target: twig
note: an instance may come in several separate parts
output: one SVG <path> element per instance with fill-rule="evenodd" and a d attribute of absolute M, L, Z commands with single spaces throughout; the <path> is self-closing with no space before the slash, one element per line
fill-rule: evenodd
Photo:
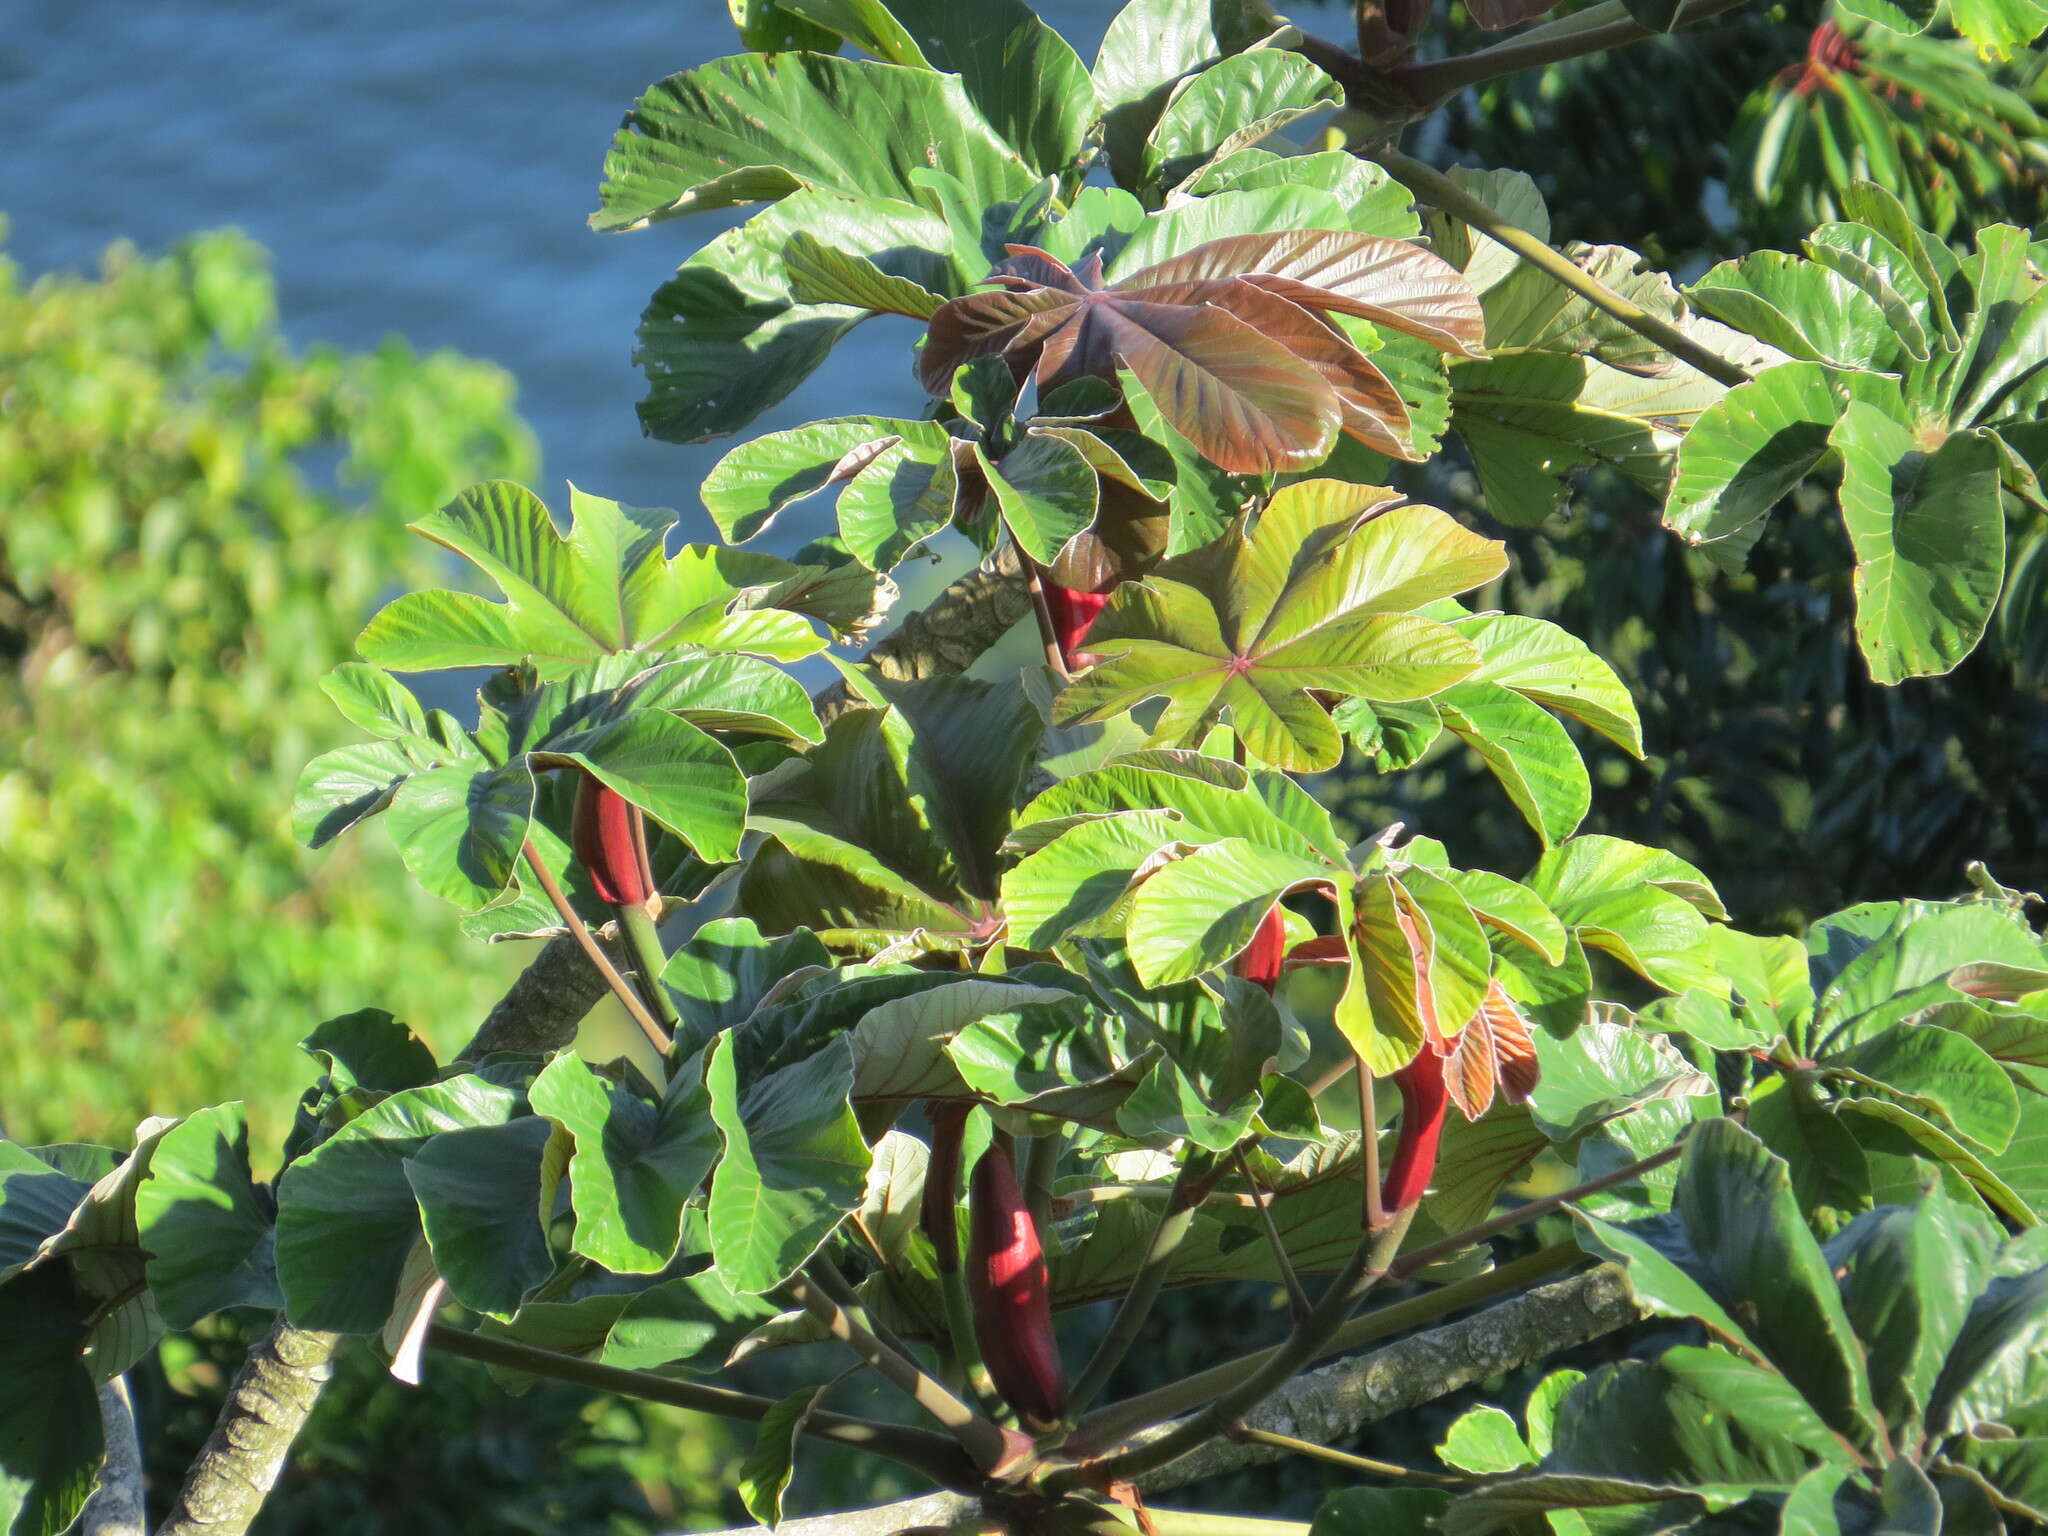
<path fill-rule="evenodd" d="M 1375 1309 L 1345 1324 L 1313 1358 L 1324 1359 L 1377 1341 L 1532 1284 L 1588 1258 L 1575 1242 L 1564 1242 L 1513 1261 L 1487 1273 Z M 1213 1400 L 1272 1356 L 1269 1349 L 1242 1356 L 1152 1391 L 1105 1407 L 1082 1421 L 1076 1433 L 1089 1444 L 1110 1444 L 1148 1425 L 1191 1411 Z"/>
<path fill-rule="evenodd" d="M 1232 1157 L 1237 1170 L 1252 1192 L 1252 1202 L 1274 1257 L 1289 1298 L 1291 1320 L 1299 1324 L 1311 1311 L 1311 1304 L 1292 1263 L 1270 1208 L 1271 1194 L 1260 1186 L 1251 1171 L 1242 1146 L 1233 1149 Z"/>
<path fill-rule="evenodd" d="M 98 1396 L 105 1451 L 98 1487 L 85 1506 L 80 1525 L 80 1536 L 145 1536 L 147 1529 L 144 1490 L 144 1471 L 134 1409 L 126 1378 L 118 1376 L 99 1385 Z"/>
<path fill-rule="evenodd" d="M 1227 1438 L 1240 1443 L 1267 1446 L 1290 1454 L 1319 1460 L 1351 1470 L 1391 1479 L 1460 1488 L 1470 1485 L 1471 1479 L 1446 1475 L 1366 1457 L 1272 1430 L 1240 1425 L 1226 1431 Z"/>
<path fill-rule="evenodd" d="M 634 1397 L 742 1421 L 758 1422 L 776 1405 L 773 1399 L 644 1371 L 626 1370 L 504 1339 L 433 1323 L 427 1332 L 427 1347 L 435 1351 L 615 1395 Z M 929 1431 L 820 1411 L 807 1415 L 801 1433 L 878 1454 L 918 1470 L 946 1487 L 968 1486 L 974 1482 L 974 1470 L 951 1441 Z"/>
<path fill-rule="evenodd" d="M 1619 0 L 1607 0 L 1584 11 L 1541 25 L 1515 37 L 1468 54 L 1431 60 L 1404 62 L 1387 73 L 1395 89 L 1418 104 L 1418 115 L 1428 112 L 1460 90 L 1501 76 L 1664 36 L 1631 19 Z M 1677 13 L 1671 31 L 1703 21 L 1741 5 L 1745 0 L 1688 0 Z"/>
<path fill-rule="evenodd" d="M 1366 154 L 1424 201 L 1458 217 L 1507 248 L 1598 309 L 1718 382 L 1732 386 L 1749 381 L 1748 371 L 1711 350 L 1675 326 L 1621 296 L 1528 231 L 1512 223 L 1436 169 L 1388 147 Z"/>
<path fill-rule="evenodd" d="M 1108 1330 L 1078 1379 L 1071 1397 L 1072 1412 L 1079 1413 L 1098 1395 L 1137 1339 L 1163 1287 L 1177 1250 L 1187 1233 L 1216 1167 L 1213 1155 L 1193 1149 L 1180 1169 L 1165 1207 L 1155 1225 L 1152 1237 Z"/>
<path fill-rule="evenodd" d="M 571 935 L 579 944 L 592 965 L 603 978 L 657 1052 L 665 1054 L 670 1043 L 669 1038 L 652 1017 L 632 987 L 613 964 L 570 904 L 529 839 L 522 848 L 523 855 Z"/>
<path fill-rule="evenodd" d="M 1250 1425 L 1330 1442 L 1349 1438 L 1365 1426 L 1588 1341 L 1638 1320 L 1642 1314 L 1628 1293 L 1620 1266 L 1605 1264 L 1570 1279 L 1529 1292 L 1459 1322 L 1418 1334 L 1358 1359 L 1344 1360 L 1296 1378 L 1247 1419 Z M 973 1517 L 980 1505 L 967 1497 L 933 1496 L 870 1509 L 783 1523 L 777 1536 L 891 1536 L 907 1527 L 949 1524 Z M 1275 1447 L 1217 1437 L 1194 1454 L 1140 1477 L 1137 1486 L 1149 1495 L 1289 1454 Z M 757 1536 L 758 1527 L 716 1535 Z"/>
<path fill-rule="evenodd" d="M 1393 1267 L 1392 1278 L 1400 1279 L 1471 1246 L 1555 1211 L 1574 1201 L 1629 1181 L 1677 1158 L 1685 1147 L 1683 1140 L 1657 1153 L 1560 1192 L 1533 1200 L 1512 1210 L 1401 1256 Z"/>
<path fill-rule="evenodd" d="M 787 1288 L 793 1299 L 822 1324 L 830 1336 L 842 1342 L 945 1427 L 982 1469 L 992 1468 L 1002 1463 L 1008 1449 L 1002 1429 L 967 1405 L 908 1356 L 891 1349 L 838 1305 L 810 1273 L 802 1273 L 788 1281 Z"/>
<path fill-rule="evenodd" d="M 1295 1326 L 1269 1357 L 1209 1405 L 1153 1437 L 1044 1477 L 1042 1485 L 1055 1492 L 1078 1487 L 1105 1487 L 1130 1480 L 1167 1465 L 1222 1433 L 1291 1379 L 1327 1346 L 1363 1297 L 1386 1277 L 1413 1214 L 1413 1209 L 1396 1214 L 1384 1228 L 1365 1234 L 1342 1270 L 1331 1281 L 1307 1318 Z"/>

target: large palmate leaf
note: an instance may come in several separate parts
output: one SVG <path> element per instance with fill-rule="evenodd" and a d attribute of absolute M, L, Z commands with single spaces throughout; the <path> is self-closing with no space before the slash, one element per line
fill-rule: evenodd
<path fill-rule="evenodd" d="M 528 1088 L 533 1110 L 560 1125 L 573 1141 L 568 1170 L 576 1221 L 570 1248 L 615 1273 L 658 1273 L 670 1263 L 681 1240 L 683 1203 L 694 1193 L 718 1153 L 717 1134 L 708 1117 L 709 1101 L 700 1076 L 685 1065 L 676 1070 L 659 1102 L 649 1102 L 627 1086 L 604 1081 L 572 1053 L 564 1053 L 549 1064 Z"/>
<path fill-rule="evenodd" d="M 650 656 L 691 646 L 793 660 L 823 648 L 807 617 L 825 618 L 835 629 L 859 627 L 860 619 L 815 583 L 798 583 L 803 569 L 772 558 L 690 546 L 668 558 L 662 544 L 677 515 L 668 510 L 632 508 L 571 489 L 571 531 L 561 534 L 541 499 L 517 484 L 494 482 L 474 487 L 413 528 L 471 562 L 502 590 L 504 603 L 448 590 L 409 594 L 381 609 L 358 639 L 360 653 L 376 666 L 406 671 L 529 663 L 549 677 L 626 652 Z"/>
<path fill-rule="evenodd" d="M 1012 944 L 1044 950 L 1072 933 L 1090 931 L 1119 912 L 1130 923 L 1130 956 L 1145 983 L 1200 973 L 1238 954 L 1285 890 L 1343 879 L 1343 843 L 1325 811 L 1281 774 L 1255 774 L 1233 763 L 1187 751 L 1147 751 L 1124 756 L 1058 784 L 1025 807 L 1007 845 L 1026 854 L 1002 879 L 1003 907 Z M 1216 883 L 1207 885 L 1193 872 L 1175 869 L 1173 859 L 1214 850 Z"/>
<path fill-rule="evenodd" d="M 1180 183 L 1211 161 L 1227 157 L 1238 148 L 1254 145 L 1290 122 L 1339 103 L 1343 96 L 1335 81 L 1299 54 L 1283 50 L 1253 50 L 1220 60 L 1171 93 L 1145 144 L 1139 171 L 1142 181 L 1166 185 Z"/>
<path fill-rule="evenodd" d="M 406 864 L 427 889 L 474 912 L 493 910 L 482 931 L 550 928 L 557 915 L 515 882 L 527 846 L 560 874 L 573 902 L 589 896 L 587 878 L 563 846 L 574 796 L 535 776 L 563 768 L 598 781 L 678 839 L 654 863 L 658 877 L 672 878 L 682 844 L 694 860 L 721 862 L 737 854 L 745 803 L 744 778 L 730 748 L 708 732 L 813 742 L 822 735 L 805 690 L 766 659 L 806 656 L 822 644 L 811 619 L 860 628 L 874 578 L 696 545 L 668 557 L 663 542 L 674 517 L 572 493 L 573 526 L 563 536 L 538 498 L 514 485 L 479 486 L 418 528 L 487 572 L 506 595 L 503 604 L 452 591 L 400 597 L 370 622 L 359 644 L 380 666 L 348 663 L 327 680 L 337 704 L 380 739 L 323 755 L 304 770 L 294 811 L 295 829 L 312 847 L 385 810 Z M 440 710 L 425 715 L 383 667 L 408 668 L 506 665 L 482 690 L 478 727 L 466 732 Z"/>
<path fill-rule="evenodd" d="M 1034 170 L 1043 175 L 1062 171 L 1073 162 L 1099 109 L 1088 72 L 1069 44 L 1018 0 L 893 0 L 885 7 L 877 0 L 782 0 L 788 10 L 883 61 L 926 67 L 958 76 L 968 98 L 984 120 Z"/>
<path fill-rule="evenodd" d="M 615 137 L 606 159 L 600 211 L 590 221 L 599 230 L 627 230 L 693 212 L 780 198 L 803 187 L 910 202 L 915 188 L 911 172 L 931 166 L 932 145 L 945 144 L 947 170 L 961 178 L 981 207 L 1028 191 L 1036 176 L 975 111 L 960 80 L 934 71 L 799 52 L 726 58 L 658 82 L 640 99 Z"/>
<path fill-rule="evenodd" d="M 726 1142 L 711 1181 L 708 1222 L 712 1252 L 721 1279 L 739 1294 L 758 1294 L 781 1284 L 815 1251 L 841 1219 L 861 1204 L 870 1157 L 847 1099 L 854 1078 L 848 1045 L 839 1041 L 794 1064 L 742 1082 L 730 1035 L 712 1045 L 704 1072 L 711 1118 Z"/>
<path fill-rule="evenodd" d="M 1733 1121 L 1715 1120 L 1692 1132 L 1672 1214 L 1626 1229 L 1585 1217 L 1588 1246 L 1628 1263 L 1631 1287 L 1647 1307 L 1660 1313 L 1699 1317 L 1731 1344 L 1782 1372 L 1830 1428 L 1862 1446 L 1882 1435 L 1864 1351 L 1856 1338 L 1828 1262 L 1804 1224 L 1785 1165 Z"/>
<path fill-rule="evenodd" d="M 1353 315 L 1465 355 L 1480 355 L 1478 302 L 1453 268 L 1412 243 L 1368 235 L 1306 229 L 1213 240 L 1105 283 L 1099 255 L 1073 267 L 1042 249 L 1015 245 L 989 276 L 1001 289 L 951 301 L 935 312 L 919 370 L 928 390 L 943 393 L 959 365 L 1000 353 L 1018 379 L 1034 375 L 1042 393 L 1083 377 L 1110 379 L 1128 368 L 1175 431 L 1227 472 L 1256 473 L 1309 468 L 1325 456 L 1337 429 L 1403 458 L 1410 412 L 1390 379 L 1324 315 Z"/>
<path fill-rule="evenodd" d="M 1040 728 L 1039 713 L 1021 691 L 960 677 L 890 687 L 870 706 L 841 713 L 816 751 L 756 782 L 748 823 L 769 838 L 748 862 L 737 896 L 741 910 L 772 934 L 810 927 L 835 944 L 875 951 L 900 942 L 959 946 L 992 938 L 998 850 L 1008 826 L 1015 794 L 1033 759 Z"/>
<path fill-rule="evenodd" d="M 703 482 L 700 495 L 724 539 L 738 543 L 759 535 L 790 503 L 840 485 L 836 508 L 840 538 L 855 557 L 874 570 L 887 570 L 911 555 L 920 541 L 943 529 L 954 517 L 961 487 L 954 463 L 955 442 L 937 423 L 872 417 L 852 417 L 818 422 L 757 438 L 724 457 Z"/>
<path fill-rule="evenodd" d="M 1262 764 L 1291 771 L 1316 771 L 1336 764 L 1342 741 L 1318 693 L 1397 702 L 1436 694 L 1472 673 L 1478 651 L 1447 626 L 1407 611 L 1478 585 L 1503 568 L 1500 547 L 1471 534 L 1438 510 L 1415 505 L 1382 512 L 1392 493 L 1326 480 L 1289 486 L 1277 494 L 1253 530 L 1240 522 L 1217 546 L 1166 562 L 1146 581 L 1121 585 L 1090 631 L 1089 646 L 1102 659 L 1063 690 L 1055 704 L 1056 725 L 1106 719 L 1157 695 L 1169 701 L 1151 731 L 1155 745 L 1191 745 L 1227 714 L 1248 754 Z"/>
<path fill-rule="evenodd" d="M 1856 221 L 1822 225 L 1799 256 L 1765 251 L 1713 269 L 1690 292 L 1696 303 L 1796 360 L 1766 369 L 1702 413 L 1681 449 L 1665 520 L 1696 543 L 1732 538 L 1735 558 L 1756 535 L 1752 525 L 1809 473 L 1839 464 L 1841 513 L 1855 559 L 1856 629 L 1873 680 L 1886 683 L 1949 671 L 1974 649 L 1990 621 L 2004 581 L 2006 497 L 2038 495 L 2034 473 L 2008 437 L 2033 413 L 2048 357 L 2048 293 L 2023 231 L 2000 225 L 1978 231 L 1976 252 L 1961 259 L 1909 220 L 1896 197 L 1869 182 L 1856 182 L 1845 198 Z"/>
<path fill-rule="evenodd" d="M 287 1314 L 300 1326 L 358 1333 L 378 1332 L 391 1311 L 409 1254 L 422 1234 L 418 1200 L 406 1175 L 406 1161 L 439 1133 L 506 1124 L 521 1108 L 518 1092 L 472 1075 L 392 1094 L 287 1168 L 279 1183 L 276 1249 L 277 1272 Z"/>
<path fill-rule="evenodd" d="M 1273 26 L 1271 9 L 1253 0 L 1207 0 L 1192 5 L 1180 0 L 1131 0 L 1111 19 L 1092 70 L 1095 93 L 1104 111 L 1104 141 L 1112 169 L 1121 185 L 1136 185 L 1140 176 L 1143 145 L 1167 104 L 1182 86 L 1222 59 L 1241 52 L 1262 38 Z"/>

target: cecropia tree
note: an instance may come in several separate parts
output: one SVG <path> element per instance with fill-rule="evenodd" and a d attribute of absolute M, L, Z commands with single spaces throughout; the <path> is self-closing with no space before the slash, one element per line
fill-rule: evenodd
<path fill-rule="evenodd" d="M 655 293 L 641 330 L 648 431 L 675 440 L 741 431 L 866 319 L 896 316 L 921 416 L 843 415 L 740 442 L 702 486 L 724 544 L 671 544 L 676 516 L 573 493 L 565 528 L 530 491 L 492 483 L 417 524 L 499 590 L 411 592 L 381 610 L 325 689 L 369 738 L 307 767 L 294 816 L 314 846 L 378 821 L 470 939 L 548 941 L 502 1010 L 451 1063 L 373 1008 L 318 1025 L 306 1043 L 318 1067 L 274 1181 L 257 1181 L 236 1105 L 145 1123 L 132 1150 L 0 1146 L 0 1506 L 13 1532 L 62 1530 L 102 1460 L 95 1392 L 172 1329 L 232 1307 L 279 1314 L 250 1377 L 312 1391 L 337 1340 L 382 1352 L 401 1381 L 454 1356 L 756 1424 L 736 1486 L 753 1516 L 774 1526 L 805 1446 L 889 1459 L 938 1494 L 832 1520 L 831 1531 L 1308 1531 L 1290 1522 L 1160 1507 L 1160 1491 L 1258 1458 L 1319 1457 L 1335 1486 L 1313 1530 L 1986 1530 L 2047 1517 L 2048 955 L 2021 894 L 1980 872 L 1960 899 L 1856 906 L 1795 939 L 1738 932 L 1703 869 L 1659 849 L 1578 831 L 1593 794 L 1574 731 L 1642 751 L 1637 709 L 1606 663 L 1560 627 L 1488 606 L 1506 547 L 1429 503 L 1414 470 L 1455 442 L 1502 522 L 1544 516 L 1575 467 L 1612 464 L 1732 570 L 1787 491 L 1838 488 L 1864 653 L 1885 682 L 1953 667 L 1999 606 L 2007 515 L 2035 515 L 2048 324 L 2040 248 L 2006 226 L 1953 250 L 1864 180 L 1799 251 L 1746 254 L 1681 288 L 1621 247 L 1550 247 L 1527 176 L 1432 169 L 1390 148 L 1444 78 L 1406 54 L 1424 19 L 1361 6 L 1362 58 L 1244 1 L 1134 0 L 1093 65 L 1015 0 L 758 0 L 734 7 L 754 48 L 651 87 L 606 157 L 600 229 L 760 203 Z M 1397 773 L 1442 737 L 1486 766 L 1542 851 L 1514 875 L 1459 864 L 1457 826 L 1344 829 L 1314 793 L 1347 760 Z M 1390 1466 L 1335 1447 L 1368 1420 L 1532 1364 L 1649 1314 L 1690 1320 L 1622 1363 L 1548 1375 L 1519 1415 L 1476 1409 L 1443 1443 L 1447 1471 Z M 1286 1297 L 1280 1332 L 1216 1344 L 1210 1369 L 1134 1394 L 1125 1366 L 1170 1289 L 1249 1282 Z M 245 1526 L 297 1422 L 236 1398 L 166 1529 Z M 895 568 L 942 536 L 972 544 L 987 567 L 863 662 Z M 1615 45 L 1713 10 L 1629 0 L 1538 25 L 1494 62 Z M 737 548 L 796 502 L 831 497 L 834 532 L 788 560 Z M 629 1060 L 586 1061 L 576 1029 L 603 986 L 648 1039 Z M 395 674 L 490 668 L 472 716 L 423 711 Z M 887 1421 L 828 1407 L 850 1365 L 901 1391 Z M 1043 660 L 966 667 L 1028 610 Z M 727 1383 L 773 1351 L 805 1384 L 772 1399 Z M 822 710 L 787 669 L 825 652 L 839 676 Z"/>

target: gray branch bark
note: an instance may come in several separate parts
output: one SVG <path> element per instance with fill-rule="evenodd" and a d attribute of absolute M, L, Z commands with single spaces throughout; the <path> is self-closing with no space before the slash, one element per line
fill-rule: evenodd
<path fill-rule="evenodd" d="M 548 940 L 491 1011 L 455 1059 L 466 1062 L 500 1051 L 545 1054 L 572 1043 L 582 1020 L 608 991 L 608 987 L 574 939 L 564 932 Z"/>
<path fill-rule="evenodd" d="M 216 1427 L 188 1473 L 175 1508 L 160 1528 L 157 1536 L 241 1536 L 247 1529 L 282 1470 L 294 1440 L 330 1376 L 339 1335 L 294 1328 L 280 1317 L 270 1333 L 253 1347 L 236 1376 Z"/>
<path fill-rule="evenodd" d="M 105 1450 L 99 1485 L 85 1507 L 80 1527 L 82 1536 L 144 1536 L 147 1529 L 142 1459 L 134 1409 L 125 1377 L 117 1377 L 100 1385 L 98 1395 Z"/>
<path fill-rule="evenodd" d="M 1420 1406 L 1473 1383 L 1521 1367 L 1615 1331 L 1644 1315 L 1628 1294 L 1620 1267 L 1608 1264 L 1508 1300 L 1455 1323 L 1414 1335 L 1367 1354 L 1307 1372 L 1285 1385 L 1245 1420 L 1249 1425 L 1324 1444 L 1342 1444 L 1368 1424 Z M 947 1524 L 977 1514 L 977 1501 L 960 1495 L 937 1494 L 858 1511 L 782 1522 L 776 1536 L 890 1536 L 909 1527 Z M 1140 1491 L 1150 1495 L 1290 1454 L 1275 1447 L 1218 1439 L 1139 1479 Z M 765 1536 L 765 1527 L 749 1527 L 719 1532 L 713 1536 Z M 1148 1441 L 1172 1430 L 1169 1422 L 1134 1438 Z"/>

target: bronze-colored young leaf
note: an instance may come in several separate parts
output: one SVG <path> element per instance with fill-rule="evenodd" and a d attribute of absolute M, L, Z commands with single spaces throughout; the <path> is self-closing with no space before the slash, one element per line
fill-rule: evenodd
<path fill-rule="evenodd" d="M 1098 255 L 1073 268 L 1042 249 L 1014 245 L 989 276 L 1001 289 L 949 301 L 935 312 L 919 370 L 932 393 L 944 393 L 959 365 L 1001 354 L 1019 381 L 1034 375 L 1042 393 L 1083 377 L 1113 378 L 1124 367 L 1143 385 L 1162 419 L 1212 462 L 1234 473 L 1268 473 L 1309 467 L 1324 458 L 1338 429 L 1391 456 L 1409 457 L 1410 403 L 1327 315 L 1357 316 L 1466 356 L 1482 356 L 1483 316 L 1473 290 L 1448 262 L 1407 242 L 1340 231 L 1301 230 L 1214 240 L 1105 285 Z"/>

